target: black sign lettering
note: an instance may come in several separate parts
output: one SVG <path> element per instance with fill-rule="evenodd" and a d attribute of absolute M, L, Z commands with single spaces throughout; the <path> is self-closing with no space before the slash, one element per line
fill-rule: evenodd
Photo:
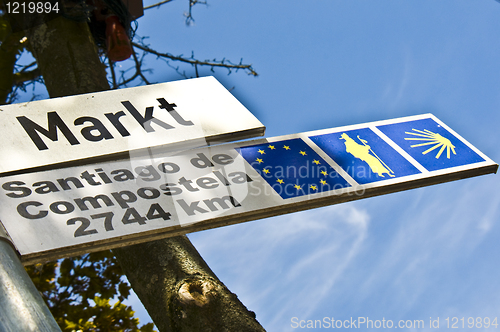
<path fill-rule="evenodd" d="M 43 205 L 42 203 L 35 201 L 27 201 L 29 202 L 24 202 L 18 205 L 17 210 L 20 215 L 25 218 L 30 219 L 39 219 L 44 217 L 48 215 L 48 211 L 44 210 L 39 211 L 37 214 L 32 214 L 28 212 L 28 208 L 29 206 L 33 206 L 37 207 Z"/>
<path fill-rule="evenodd" d="M 173 103 L 171 104 L 167 102 L 164 98 L 157 98 L 158 102 L 160 102 L 160 108 L 163 109 L 167 110 L 172 117 L 181 125 L 187 126 L 194 125 L 192 121 L 188 121 L 184 120 L 178 112 L 173 108 L 177 106 L 177 105 Z"/>
<path fill-rule="evenodd" d="M 174 127 L 164 122 L 157 119 L 153 116 L 153 107 L 146 107 L 144 118 L 135 107 L 128 101 L 122 101 L 121 103 L 147 132 L 154 132 L 155 130 L 151 127 L 151 123 L 154 123 L 166 129 L 170 129 L 174 128 Z"/>
<path fill-rule="evenodd" d="M 191 216 L 195 215 L 195 211 L 202 213 L 207 213 L 210 212 L 206 210 L 199 207 L 198 204 L 201 202 L 199 201 L 195 201 L 188 205 L 183 199 L 181 199 L 176 201 L 189 216 Z"/>
<path fill-rule="evenodd" d="M 95 118 L 91 117 L 80 117 L 75 120 L 74 123 L 77 126 L 84 124 L 86 122 L 92 122 L 93 126 L 86 127 L 81 130 L 82 136 L 89 141 L 95 142 L 100 141 L 103 139 L 113 139 L 113 136 L 111 134 L 102 123 L 101 121 Z M 94 135 L 93 132 L 98 132 L 98 135 Z"/>
<path fill-rule="evenodd" d="M 27 184 L 21 181 L 10 181 L 12 182 L 7 182 L 2 185 L 2 189 L 9 191 L 20 191 L 20 193 L 7 193 L 6 195 L 9 197 L 16 198 L 20 198 L 25 197 L 30 195 L 32 191 L 29 188 L 25 187 L 19 187 Z"/>
<path fill-rule="evenodd" d="M 46 129 L 24 116 L 16 117 L 25 130 L 33 142 L 39 150 L 46 150 L 49 148 L 47 146 L 40 137 L 39 133 L 54 141 L 58 141 L 57 132 L 57 128 L 61 131 L 71 145 L 75 145 L 80 144 L 77 139 L 64 122 L 56 112 L 48 112 L 47 115 L 48 125 L 48 129 Z"/>
<path fill-rule="evenodd" d="M 90 196 L 76 199 L 74 199 L 74 201 L 80 209 L 81 211 L 85 211 L 89 209 L 87 205 L 86 206 L 86 202 L 90 203 L 94 209 L 101 208 L 102 206 L 99 202 L 100 199 L 106 206 L 113 206 L 114 204 L 110 198 L 106 195 L 102 194 L 100 194 L 93 197 Z"/>
<path fill-rule="evenodd" d="M 119 119 L 121 116 L 125 116 L 125 114 L 122 110 L 114 114 L 112 113 L 106 113 L 105 115 L 108 119 L 123 137 L 130 136 L 130 134 L 124 126 L 120 123 Z"/>
<path fill-rule="evenodd" d="M 220 198 L 219 197 L 215 197 L 211 199 L 202 200 L 206 205 L 212 212 L 217 211 L 218 211 L 217 206 L 214 204 L 216 203 L 223 209 L 229 209 L 230 207 L 227 203 L 226 201 L 228 201 L 234 206 L 232 207 L 237 207 L 241 206 L 236 200 L 234 197 L 230 196 L 227 195 Z"/>

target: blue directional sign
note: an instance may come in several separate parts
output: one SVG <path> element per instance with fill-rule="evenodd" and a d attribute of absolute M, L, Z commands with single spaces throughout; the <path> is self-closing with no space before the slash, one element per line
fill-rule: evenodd
<path fill-rule="evenodd" d="M 471 148 L 437 122 L 430 118 L 411 121 L 384 125 L 376 127 L 380 130 L 423 166 L 429 171 L 431 171 L 448 168 L 481 162 L 486 160 L 480 156 Z"/>
<path fill-rule="evenodd" d="M 358 183 L 363 184 L 420 173 L 421 172 L 393 148 L 369 128 L 363 128 L 354 130 L 337 132 L 309 137 L 313 142 L 324 151 Z"/>
<path fill-rule="evenodd" d="M 130 160 L 118 160 L 103 164 L 90 164 L 61 169 L 0 177 L 0 220 L 26 264 L 30 264 L 148 241 L 186 233 L 375 196 L 496 172 L 499 166 L 430 113 L 399 119 L 394 119 L 245 142 L 215 145 L 173 153 L 157 152 L 152 155 L 146 153 Z"/>

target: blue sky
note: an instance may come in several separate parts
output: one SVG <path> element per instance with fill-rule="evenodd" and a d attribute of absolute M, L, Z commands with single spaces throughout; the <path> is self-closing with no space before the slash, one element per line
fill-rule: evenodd
<path fill-rule="evenodd" d="M 251 63 L 260 75 L 256 78 L 240 73 L 227 76 L 223 70 L 214 74 L 267 128 L 268 137 L 431 112 L 495 161 L 500 161 L 499 139 L 500 79 L 500 3 L 493 1 L 357 1 L 314 0 L 310 1 L 209 1 L 209 7 L 196 6 L 193 12 L 196 24 L 186 28 L 182 14 L 187 8 L 187 1 L 177 0 L 157 10 L 149 10 L 139 21 L 138 35 L 150 37 L 148 42 L 157 49 L 175 54 L 194 54 L 199 58 L 224 58 Z M 268 331 L 294 331 L 292 317 L 302 320 L 343 319 L 367 317 L 373 320 L 424 320 L 425 324 L 419 331 L 430 330 L 429 320 L 440 317 L 440 328 L 445 328 L 447 318 L 496 317 L 500 311 L 499 263 L 500 203 L 499 179 L 496 174 L 465 180 L 191 234 L 190 238 L 218 277 L 256 314 L 259 321 Z M 157 65 L 150 59 L 157 82 L 181 79 L 175 73 Z"/>
<path fill-rule="evenodd" d="M 500 141 L 500 3 L 493 0 L 404 0 L 368 1 L 354 0 L 268 1 L 262 0 L 208 1 L 209 7 L 198 5 L 193 9 L 194 25 L 186 27 L 182 13 L 188 8 L 188 0 L 176 0 L 158 9 L 149 10 L 138 21 L 137 35 L 149 36 L 148 43 L 159 51 L 188 55 L 192 52 L 200 59 L 221 58 L 251 63 L 260 75 L 255 78 L 240 72 L 229 75 L 223 70 L 201 70 L 200 75 L 215 75 L 267 128 L 268 137 L 431 112 L 495 161 L 500 161 Z M 267 331 L 294 331 L 292 317 L 302 320 L 345 319 L 364 317 L 374 320 L 424 320 L 425 326 L 417 331 L 430 331 L 429 320 L 440 318 L 440 328 L 445 329 L 447 318 L 487 317 L 494 319 L 500 312 L 500 267 L 498 263 L 500 227 L 500 179 L 497 174 L 479 177 L 191 234 L 190 238 L 214 272 L 247 305 Z M 162 82 L 182 79 L 163 63 L 151 57 L 145 64 L 154 70 L 151 81 Z M 132 302 L 144 324 L 148 318 L 136 301 Z"/>

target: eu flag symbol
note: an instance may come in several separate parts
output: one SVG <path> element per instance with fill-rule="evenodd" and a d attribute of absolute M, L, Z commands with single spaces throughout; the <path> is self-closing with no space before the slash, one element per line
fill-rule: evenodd
<path fill-rule="evenodd" d="M 364 184 L 420 173 L 420 171 L 402 156 L 381 138 L 368 128 L 326 134 L 309 137 L 313 142 L 324 151 L 359 184 Z"/>
<path fill-rule="evenodd" d="M 379 129 L 404 150 L 426 169 L 432 171 L 484 161 L 484 159 L 460 140 L 431 118 L 417 120 L 392 124 L 376 127 Z"/>
<path fill-rule="evenodd" d="M 248 163 L 252 166 L 283 199 L 333 190 L 350 187 L 349 183 L 343 178 L 309 146 L 300 138 L 243 147 L 238 151 Z"/>

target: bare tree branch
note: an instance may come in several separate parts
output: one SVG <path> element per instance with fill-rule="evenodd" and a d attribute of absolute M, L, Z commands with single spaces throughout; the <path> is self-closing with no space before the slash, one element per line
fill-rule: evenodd
<path fill-rule="evenodd" d="M 156 51 L 144 42 L 144 38 L 134 35 L 132 45 L 134 49 L 133 56 L 130 60 L 117 64 L 109 59 L 101 45 L 100 54 L 101 62 L 108 64 L 108 77 L 109 85 L 114 89 L 116 89 L 138 83 L 150 84 L 148 77 L 153 70 L 145 66 L 145 58 L 150 55 L 162 60 L 171 68 L 184 78 L 199 77 L 203 68 L 211 70 L 213 73 L 218 68 L 223 68 L 227 70 L 229 74 L 241 70 L 252 76 L 259 76 L 253 68 L 251 64 L 244 64 L 242 58 L 238 63 L 234 63 L 224 58 L 221 60 L 214 59 L 202 60 L 195 58 L 194 53 L 190 56 L 178 55 Z M 10 69 L 10 80 L 8 86 L 13 86 L 5 94 L 5 102 L 11 103 L 17 99 L 18 95 L 21 91 L 26 92 L 27 88 L 32 85 L 34 91 L 37 82 L 43 84 L 44 80 L 37 67 L 36 61 L 24 66 L 14 64 L 14 70 Z M 189 8 L 188 12 L 184 13 L 188 25 L 194 22 L 192 13 L 192 9 L 196 4 L 208 5 L 208 0 L 188 0 L 189 4 Z M 158 0 L 158 3 L 145 7 L 144 9 L 158 8 L 163 5 L 171 2 L 174 0 Z M 188 66 L 192 66 L 193 71 L 187 70 Z M 39 98 L 35 94 L 32 98 Z M 19 37 L 14 41 L 19 42 Z M 137 53 L 140 49 L 142 54 Z"/>
<path fill-rule="evenodd" d="M 194 23 L 194 19 L 192 15 L 192 8 L 197 4 L 199 4 L 208 5 L 207 1 L 195 0 L 189 0 L 189 8 L 188 12 L 184 13 L 184 15 L 186 18 L 186 25 L 191 25 Z"/>
<path fill-rule="evenodd" d="M 40 77 L 41 73 L 39 69 L 35 68 L 34 70 L 28 71 L 22 71 L 15 73 L 14 72 L 13 83 L 14 85 L 18 86 L 30 81 L 32 81 Z"/>
<path fill-rule="evenodd" d="M 197 4 L 199 4 L 208 5 L 207 1 L 195 0 L 189 0 L 189 7 L 188 11 L 183 14 L 186 18 L 186 25 L 190 25 L 194 23 L 194 19 L 192 13 L 192 8 Z M 163 5 L 167 3 L 174 1 L 172 0 L 164 0 L 162 1 L 154 4 L 143 8 L 145 10 L 153 8 L 158 8 Z"/>
<path fill-rule="evenodd" d="M 228 60 L 224 59 L 219 61 L 215 59 L 213 60 L 206 60 L 202 61 L 194 58 L 194 54 L 189 58 L 181 56 L 175 56 L 169 53 L 162 53 L 154 50 L 144 45 L 133 42 L 132 45 L 137 48 L 142 50 L 148 53 L 155 55 L 160 58 L 166 58 L 174 61 L 178 61 L 190 64 L 195 67 L 196 71 L 198 66 L 205 66 L 213 68 L 217 67 L 229 69 L 228 70 L 230 74 L 233 70 L 237 71 L 242 70 L 246 71 L 249 75 L 258 76 L 258 74 L 253 68 L 251 64 L 243 64 L 241 59 L 239 63 L 235 64 Z"/>
<path fill-rule="evenodd" d="M 138 78 L 147 85 L 151 84 L 144 74 L 146 72 L 152 72 L 152 69 L 143 69 L 143 61 L 146 53 L 141 54 L 143 55 L 139 59 L 134 51 L 132 54 L 134 61 L 134 66 L 122 71 L 121 72 L 121 76 L 119 82 L 112 88 L 126 87 L 130 83 Z M 135 70 L 134 74 L 130 75 L 126 74 L 132 70 Z M 114 73 L 114 68 L 113 71 Z"/>
<path fill-rule="evenodd" d="M 108 58 L 109 67 L 112 79 L 112 89 L 117 89 L 118 87 L 116 79 L 116 75 L 114 66 L 115 66 L 114 62 Z"/>
<path fill-rule="evenodd" d="M 158 3 L 142 8 L 145 10 L 157 7 L 159 8 L 162 5 L 170 2 L 174 0 L 166 0 L 162 1 Z"/>

